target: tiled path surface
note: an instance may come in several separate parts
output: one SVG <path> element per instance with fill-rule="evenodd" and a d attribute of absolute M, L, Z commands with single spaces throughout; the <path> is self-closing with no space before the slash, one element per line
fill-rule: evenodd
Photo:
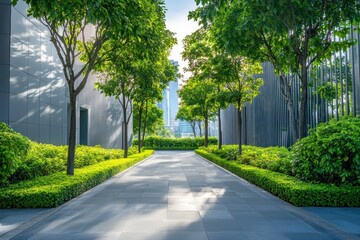
<path fill-rule="evenodd" d="M 261 239 L 317 239 L 359 239 L 354 235 L 347 233 L 302 209 L 296 208 L 278 199 L 256 187 L 220 169 L 190 152 L 157 152 L 153 157 L 132 168 L 128 171 L 113 178 L 83 195 L 56 209 L 50 210 L 50 214 L 42 220 L 33 222 L 32 226 L 18 235 L 13 239 L 116 239 L 131 240 L 135 239 L 148 240 L 154 239 L 159 240 L 167 239 L 172 240 L 205 240 L 248 239 L 252 240 Z"/>

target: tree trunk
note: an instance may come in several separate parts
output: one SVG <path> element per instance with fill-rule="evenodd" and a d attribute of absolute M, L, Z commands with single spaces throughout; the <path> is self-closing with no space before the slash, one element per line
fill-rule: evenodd
<path fill-rule="evenodd" d="M 142 110 L 143 112 L 142 108 L 143 104 L 142 103 L 139 109 L 139 112 L 138 117 L 139 115 L 138 124 L 138 153 L 142 152 L 141 151 L 141 132 L 142 116 Z"/>
<path fill-rule="evenodd" d="M 302 65 L 301 84 L 301 100 L 299 114 L 299 137 L 300 139 L 306 136 L 307 136 L 307 95 L 308 87 L 306 62 L 306 58 L 305 56 L 302 60 Z"/>
<path fill-rule="evenodd" d="M 205 120 L 205 129 L 204 134 L 205 132 L 204 145 L 206 147 L 208 147 L 208 118 L 206 115 Z"/>
<path fill-rule="evenodd" d="M 194 121 L 193 123 L 189 122 L 189 123 L 191 127 L 195 138 L 196 138 L 196 122 Z"/>
<path fill-rule="evenodd" d="M 124 127 L 123 131 L 124 133 L 123 138 L 124 158 L 127 158 L 128 156 L 128 142 L 127 144 L 128 138 L 127 134 L 128 136 L 127 117 L 127 111 L 125 102 L 126 98 L 124 94 L 122 94 L 122 103 L 123 117 Z"/>
<path fill-rule="evenodd" d="M 200 137 L 202 137 L 202 130 L 201 125 L 201 121 L 198 121 L 198 125 Z"/>
<path fill-rule="evenodd" d="M 242 118 L 241 111 L 240 102 L 239 100 L 238 107 L 238 129 L 239 139 L 238 148 L 238 152 L 241 157 L 242 153 Z"/>
<path fill-rule="evenodd" d="M 67 169 L 67 174 L 70 175 L 74 175 L 74 159 L 75 155 L 76 137 L 76 96 L 74 91 L 70 90 L 70 117 L 69 135 L 68 148 Z M 69 89 L 71 88 L 69 85 Z"/>
<path fill-rule="evenodd" d="M 286 81 L 286 77 L 283 73 L 280 77 L 281 92 L 287 103 L 288 113 L 289 111 L 290 128 L 292 139 L 292 143 L 294 143 L 296 142 L 298 138 L 297 127 L 295 116 L 295 110 L 293 104 L 292 94 L 291 91 L 291 87 L 287 80 Z"/>
<path fill-rule="evenodd" d="M 219 134 L 218 139 L 218 148 L 221 149 L 222 147 L 222 133 L 221 124 L 222 126 L 221 121 L 221 110 L 219 107 L 218 112 L 218 136 Z"/>
<path fill-rule="evenodd" d="M 143 147 L 145 143 L 144 144 L 147 125 L 148 109 L 148 100 L 146 103 L 145 113 L 144 126 L 143 130 L 142 134 L 143 133 L 141 141 L 141 147 Z"/>

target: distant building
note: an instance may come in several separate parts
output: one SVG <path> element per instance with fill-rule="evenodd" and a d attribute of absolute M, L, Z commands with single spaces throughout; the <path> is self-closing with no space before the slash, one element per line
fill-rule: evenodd
<path fill-rule="evenodd" d="M 165 123 L 165 127 L 169 129 L 173 133 L 180 131 L 179 130 L 179 122 L 180 121 L 176 120 L 176 115 L 177 115 L 179 102 L 178 97 L 178 79 L 174 80 L 176 81 L 171 81 L 168 86 L 163 92 L 163 97 L 162 101 L 157 103 L 158 107 L 163 110 L 163 119 Z M 174 61 L 171 63 L 178 66 L 178 62 Z"/>

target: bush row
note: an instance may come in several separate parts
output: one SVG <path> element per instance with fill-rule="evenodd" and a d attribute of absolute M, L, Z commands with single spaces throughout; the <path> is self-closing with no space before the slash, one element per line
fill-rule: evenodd
<path fill-rule="evenodd" d="M 165 138 L 156 136 L 152 136 L 150 137 L 145 137 L 144 142 L 144 147 L 150 149 L 148 148 L 159 150 L 184 150 L 195 149 L 199 147 L 204 145 L 204 137 L 190 138 Z M 209 137 L 208 142 L 208 144 L 217 144 L 217 139 L 214 137 Z M 136 138 L 133 142 L 133 146 L 138 144 L 138 140 Z"/>
<path fill-rule="evenodd" d="M 118 159 L 105 161 L 89 166 L 84 167 L 79 169 L 75 169 L 75 175 L 73 176 L 66 175 L 65 171 L 46 176 L 38 177 L 34 179 L 13 184 L 11 184 L 6 188 L 0 188 L 0 208 L 43 208 L 56 207 L 88 190 L 89 189 L 103 182 L 112 176 L 135 164 L 140 161 L 153 154 L 153 150 L 147 150 L 139 154 L 135 154 L 125 159 Z"/>
<path fill-rule="evenodd" d="M 207 159 L 256 185 L 290 203 L 296 206 L 318 206 L 347 207 L 360 207 L 360 187 L 356 186 L 340 186 L 342 187 L 331 185 L 307 183 L 296 178 L 284 174 L 239 163 L 235 161 L 229 161 L 204 150 L 199 149 L 194 151 L 201 156 Z"/>
<path fill-rule="evenodd" d="M 268 148 L 254 146 L 244 145 L 242 147 L 243 151 L 241 156 L 238 155 L 238 145 L 223 145 L 221 150 L 216 145 L 212 145 L 206 148 L 204 147 L 199 148 L 211 153 L 213 153 L 224 159 L 229 160 L 237 160 L 242 164 L 246 164 L 273 171 L 283 173 L 290 175 L 293 175 L 292 169 L 291 154 L 289 150 L 284 147 L 266 147 Z"/>
<path fill-rule="evenodd" d="M 330 183 L 339 185 L 342 184 L 360 185 L 360 117 L 344 117 L 339 120 L 334 119 L 327 123 L 319 124 L 315 129 L 311 129 L 309 136 L 302 139 L 295 143 L 292 148 L 293 154 L 294 172 L 297 177 L 306 181 Z"/>
<path fill-rule="evenodd" d="M 37 176 L 44 176 L 65 170 L 67 163 L 67 146 L 56 146 L 49 144 L 44 144 L 33 142 L 31 142 L 29 151 L 23 158 L 15 172 L 9 177 L 10 182 L 14 183 L 14 182 L 31 179 Z M 106 149 L 102 148 L 98 145 L 93 147 L 88 146 L 78 145 L 75 151 L 75 168 L 79 168 L 111 159 L 115 159 L 123 157 L 124 151 L 120 149 Z M 134 154 L 135 147 L 130 152 L 130 154 Z"/>
<path fill-rule="evenodd" d="M 48 175 L 65 170 L 67 163 L 67 146 L 56 146 L 49 144 L 43 144 L 31 141 L 26 137 L 16 132 L 4 123 L 0 123 L 0 185 L 6 186 L 9 182 L 14 183 L 19 181 L 31 179 L 35 177 Z M 111 159 L 115 159 L 123 157 L 124 151 L 120 149 L 106 149 L 102 148 L 98 145 L 94 147 L 78 145 L 75 151 L 75 168 L 79 168 L 97 163 L 103 161 Z M 133 154 L 137 152 L 136 147 L 129 148 L 129 155 Z"/>

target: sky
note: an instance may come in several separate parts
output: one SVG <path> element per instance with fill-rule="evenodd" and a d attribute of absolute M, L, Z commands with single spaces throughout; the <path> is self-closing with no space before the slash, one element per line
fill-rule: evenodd
<path fill-rule="evenodd" d="M 179 69 L 182 74 L 184 74 L 183 69 L 186 63 L 182 60 L 181 55 L 183 45 L 182 41 L 185 36 L 192 33 L 198 28 L 198 24 L 193 21 L 188 21 L 188 12 L 196 9 L 196 4 L 194 0 L 165 0 L 166 8 L 167 9 L 166 16 L 166 24 L 168 29 L 173 32 L 177 34 L 175 36 L 178 42 L 173 48 L 170 57 L 170 59 L 174 60 L 179 62 Z M 189 74 L 185 74 L 185 78 L 187 78 Z"/>

